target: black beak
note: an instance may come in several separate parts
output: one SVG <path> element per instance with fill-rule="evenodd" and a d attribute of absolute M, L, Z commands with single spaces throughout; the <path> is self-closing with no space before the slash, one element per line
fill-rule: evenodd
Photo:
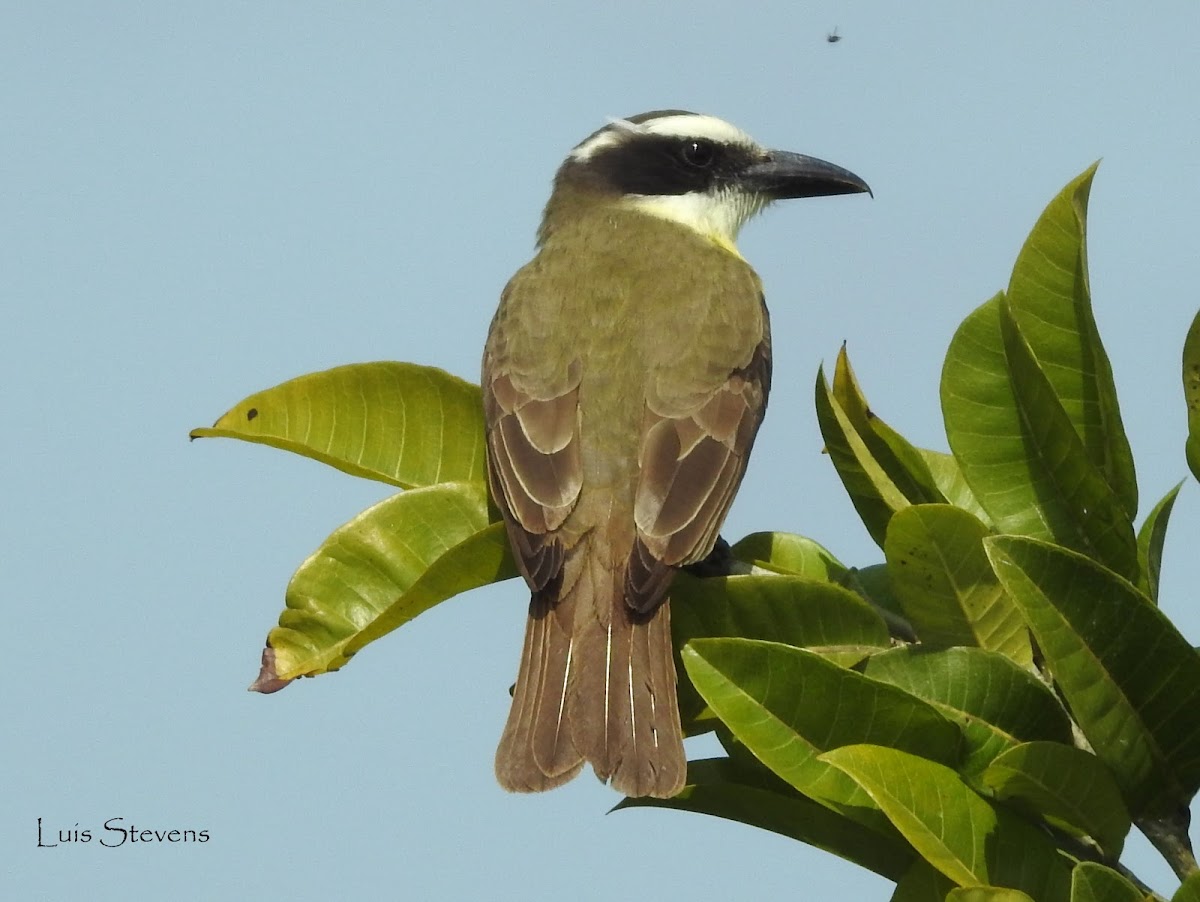
<path fill-rule="evenodd" d="M 820 159 L 785 151 L 769 151 L 766 159 L 752 165 L 744 171 L 739 179 L 746 187 L 774 199 L 787 199 L 861 193 L 871 194 L 871 190 L 865 181 L 850 171 Z"/>

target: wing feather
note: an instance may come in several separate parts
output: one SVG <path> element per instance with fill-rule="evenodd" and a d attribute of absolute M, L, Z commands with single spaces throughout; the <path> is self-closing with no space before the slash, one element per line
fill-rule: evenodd
<path fill-rule="evenodd" d="M 732 370 L 720 385 L 706 394 L 691 392 L 687 403 L 662 404 L 671 413 L 661 413 L 647 405 L 640 457 L 640 475 L 635 498 L 635 518 L 638 534 L 627 577 L 627 604 L 641 613 L 654 609 L 673 568 L 702 560 L 711 550 L 744 472 L 755 436 L 764 414 L 770 385 L 771 362 L 768 332 L 740 366 Z"/>
<path fill-rule="evenodd" d="M 488 354 L 483 388 L 488 447 L 488 474 L 493 496 L 508 523 L 520 569 L 535 591 L 544 588 L 561 571 L 564 549 L 552 533 L 562 525 L 578 500 L 582 488 L 583 472 L 578 431 L 578 398 L 581 367 L 571 365 L 555 385 L 541 387 L 540 391 L 525 386 L 509 371 L 502 356 Z"/>

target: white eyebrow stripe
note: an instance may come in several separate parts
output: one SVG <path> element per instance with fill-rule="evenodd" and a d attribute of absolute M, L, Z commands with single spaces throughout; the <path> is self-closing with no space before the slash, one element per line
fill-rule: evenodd
<path fill-rule="evenodd" d="M 704 138 L 722 143 L 756 146 L 754 140 L 742 130 L 723 120 L 712 116 L 696 114 L 697 115 L 673 115 L 656 118 L 641 124 L 641 130 L 653 134 L 686 138 L 691 137 Z"/>
<path fill-rule="evenodd" d="M 746 133 L 729 123 L 716 117 L 699 114 L 679 114 L 659 117 L 640 123 L 633 123 L 623 119 L 610 119 L 608 126 L 579 145 L 569 155 L 569 159 L 575 162 L 585 162 L 598 152 L 621 143 L 630 134 L 640 133 L 683 138 L 701 138 L 728 144 L 737 144 L 748 147 L 756 147 L 754 140 Z"/>
<path fill-rule="evenodd" d="M 587 161 L 599 151 L 619 144 L 623 139 L 623 127 L 616 128 L 606 128 L 589 138 L 572 150 L 568 156 L 569 160 L 582 163 Z"/>

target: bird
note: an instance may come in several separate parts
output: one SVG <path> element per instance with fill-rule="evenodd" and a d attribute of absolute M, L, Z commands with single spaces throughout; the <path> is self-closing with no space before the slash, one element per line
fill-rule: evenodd
<path fill-rule="evenodd" d="M 707 557 L 741 481 L 766 407 L 771 377 L 771 340 L 761 281 L 735 245 L 742 224 L 775 200 L 869 192 L 868 184 L 850 171 L 813 157 L 765 148 L 724 119 L 682 110 L 659 110 L 610 121 L 572 148 L 557 171 L 537 234 L 535 256 L 506 284 L 487 336 L 481 365 L 488 483 L 531 600 L 509 716 L 495 758 L 496 779 L 513 792 L 545 791 L 573 779 L 588 762 L 599 779 L 627 797 L 671 797 L 685 786 L 686 768 L 670 628 L 669 591 L 675 571 Z"/>

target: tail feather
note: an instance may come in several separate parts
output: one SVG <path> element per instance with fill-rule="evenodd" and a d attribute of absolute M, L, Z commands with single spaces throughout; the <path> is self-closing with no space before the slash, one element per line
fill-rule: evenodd
<path fill-rule="evenodd" d="M 628 673 L 631 666 L 633 633 L 614 600 L 616 581 L 612 568 L 592 555 L 580 555 L 579 562 L 583 568 L 578 584 L 579 590 L 573 626 L 576 654 L 569 676 L 567 707 L 573 739 L 577 747 L 602 781 L 608 782 L 619 767 L 632 731 L 633 711 Z"/>
<path fill-rule="evenodd" d="M 496 754 L 495 769 L 498 782 L 507 790 L 517 792 L 534 792 L 548 790 L 569 781 L 580 771 L 584 760 L 573 744 L 569 728 L 564 716 L 566 680 L 572 657 L 572 638 L 559 613 L 536 595 L 531 601 L 520 666 L 509 717 Z"/>
<path fill-rule="evenodd" d="M 669 797 L 678 793 L 685 784 L 686 760 L 679 718 L 668 601 L 647 615 L 632 610 L 625 601 L 625 565 L 614 566 L 585 539 L 567 554 L 556 600 L 540 594 L 532 599 L 523 653 L 509 718 L 496 757 L 496 775 L 502 786 L 513 791 L 542 791 L 573 779 L 586 759 L 600 779 L 627 796 Z"/>
<path fill-rule="evenodd" d="M 686 775 L 686 760 L 682 744 L 670 626 L 669 603 L 665 602 L 646 620 L 633 622 L 630 665 L 628 672 L 630 698 L 634 700 L 629 743 L 620 765 L 613 775 L 612 786 L 627 795 L 668 797 L 677 794 L 684 786 Z"/>

